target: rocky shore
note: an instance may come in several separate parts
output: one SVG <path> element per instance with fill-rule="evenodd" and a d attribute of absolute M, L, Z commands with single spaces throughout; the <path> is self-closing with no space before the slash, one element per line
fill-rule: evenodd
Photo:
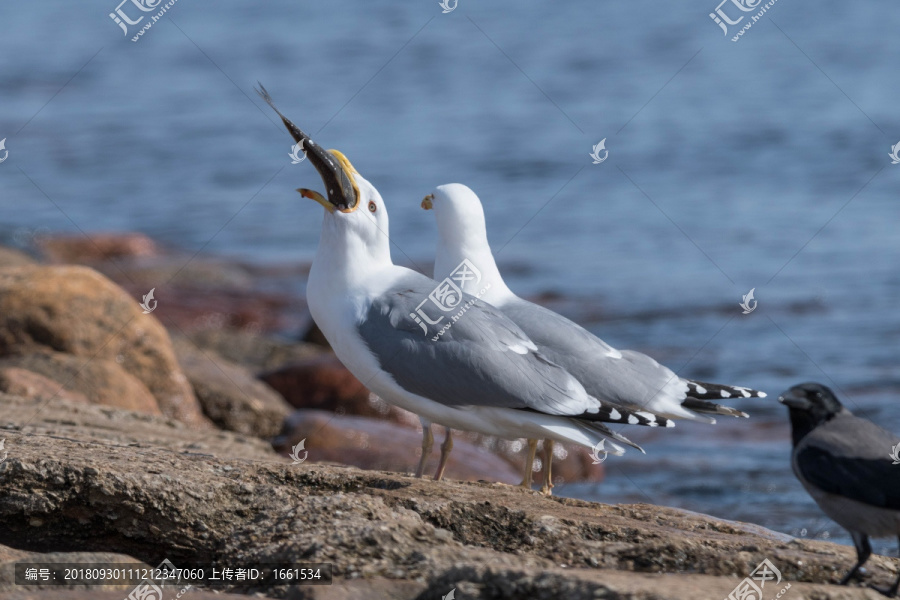
<path fill-rule="evenodd" d="M 184 595 L 197 599 L 249 594 L 300 599 L 438 600 L 454 591 L 456 599 L 724 599 L 765 558 L 778 567 L 784 580 L 766 584 L 763 598 L 773 598 L 789 583 L 786 598 L 881 598 L 866 588 L 833 585 L 854 560 L 853 548 L 817 541 L 798 540 L 753 526 L 654 505 L 607 505 L 545 496 L 509 485 L 520 479 L 522 445 L 460 435 L 443 483 L 409 476 L 418 460 L 418 419 L 375 398 L 335 359 L 311 325 L 301 293 L 286 283 L 306 268 L 265 268 L 172 253 L 139 234 L 44 238 L 31 254 L 0 247 L 0 538 L 0 596 L 15 598 L 124 598 L 134 585 L 86 588 L 14 584 L 14 562 L 108 562 L 156 565 L 165 558 L 177 565 L 216 564 L 236 567 L 267 563 L 332 563 L 334 585 L 257 587 L 252 584 L 192 588 Z M 603 477 L 583 450 L 559 448 L 553 471 L 566 482 Z M 867 564 L 866 582 L 887 585 L 899 568 L 896 560 L 877 556 Z M 140 302 L 154 288 L 153 311 Z M 297 461 L 289 455 L 303 441 Z"/>

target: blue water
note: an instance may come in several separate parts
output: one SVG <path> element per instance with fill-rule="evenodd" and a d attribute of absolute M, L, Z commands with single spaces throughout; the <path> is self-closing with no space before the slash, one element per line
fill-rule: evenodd
<path fill-rule="evenodd" d="M 551 291 L 566 299 L 559 307 L 618 347 L 640 348 L 687 376 L 750 385 L 776 394 L 796 381 L 819 380 L 840 389 L 848 406 L 900 431 L 898 348 L 900 284 L 897 188 L 900 166 L 890 165 L 889 148 L 900 139 L 897 6 L 781 0 L 735 44 L 708 17 L 716 2 L 547 3 L 535 0 L 483 3 L 462 0 L 452 13 L 442 14 L 437 2 L 178 2 L 135 44 L 108 17 L 117 2 L 45 0 L 0 7 L 0 133 L 11 155 L 0 167 L 0 239 L 28 246 L 31 236 L 47 231 L 139 230 L 177 247 L 267 264 L 310 260 L 316 247 L 321 209 L 292 192 L 297 186 L 320 187 L 309 163 L 289 164 L 290 139 L 251 90 L 259 79 L 287 114 L 325 146 L 341 148 L 390 203 L 395 260 L 427 270 L 433 253 L 434 223 L 418 202 L 436 185 L 458 180 L 472 186 L 485 202 L 491 239 L 512 286 L 525 296 Z M 789 472 L 785 413 L 771 401 L 742 404 L 754 419 L 717 427 L 685 426 L 662 433 L 637 432 L 650 454 L 609 460 L 605 483 L 562 485 L 561 493 L 606 501 L 651 501 L 753 522 L 793 534 L 848 538 L 817 511 Z M 604 137 L 610 158 L 595 166 L 587 154 Z M 757 311 L 743 316 L 737 302 L 754 287 Z"/>

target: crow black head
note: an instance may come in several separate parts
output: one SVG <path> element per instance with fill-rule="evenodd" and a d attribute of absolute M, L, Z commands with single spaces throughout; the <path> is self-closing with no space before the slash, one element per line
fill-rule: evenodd
<path fill-rule="evenodd" d="M 789 414 L 792 426 L 794 444 L 798 443 L 804 436 L 818 426 L 828 421 L 844 409 L 842 405 L 830 388 L 818 383 L 805 383 L 794 386 L 780 396 L 778 400 L 789 408 Z"/>

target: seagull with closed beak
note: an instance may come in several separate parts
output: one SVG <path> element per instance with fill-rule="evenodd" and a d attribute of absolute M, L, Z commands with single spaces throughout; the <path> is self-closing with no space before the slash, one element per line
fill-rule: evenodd
<path fill-rule="evenodd" d="M 431 448 L 430 424 L 509 439 L 545 438 L 591 448 L 605 439 L 612 454 L 623 454 L 625 444 L 641 449 L 604 423 L 631 423 L 652 426 L 670 426 L 672 422 L 647 412 L 623 410 L 589 395 L 573 375 L 541 353 L 525 333 L 500 311 L 469 294 L 456 294 L 457 319 L 443 318 L 441 333 L 429 332 L 419 316 L 421 307 L 437 298 L 449 303 L 448 291 L 429 277 L 391 263 L 388 212 L 380 194 L 338 150 L 324 150 L 277 110 L 263 86 L 257 93 L 275 110 L 320 175 L 327 194 L 300 188 L 301 195 L 319 203 L 325 209 L 321 237 L 308 279 L 307 293 L 310 312 L 339 359 L 363 384 L 386 401 L 418 415 L 423 423 L 422 457 L 416 474 L 421 477 Z M 444 472 L 450 445 L 441 457 L 439 472 Z"/>
<path fill-rule="evenodd" d="M 480 199 L 470 188 L 461 184 L 446 184 L 438 187 L 422 201 L 422 208 L 434 211 L 438 232 L 434 274 L 436 279 L 446 276 L 466 260 L 478 270 L 480 277 L 467 280 L 462 290 L 472 293 L 485 289 L 481 298 L 496 307 L 516 324 L 537 346 L 540 353 L 572 374 L 592 396 L 620 411 L 644 411 L 669 419 L 683 419 L 715 423 L 714 415 L 747 417 L 746 413 L 717 403 L 723 399 L 765 397 L 765 393 L 747 388 L 702 382 L 682 378 L 647 355 L 631 350 L 618 350 L 570 320 L 550 310 L 518 297 L 506 285 L 498 269 L 487 238 L 485 217 Z M 548 473 L 552 456 L 552 439 L 546 452 L 547 472 L 544 479 L 544 492 L 553 487 Z M 530 446 L 537 442 L 529 439 Z"/>
<path fill-rule="evenodd" d="M 892 456 L 900 443 L 900 438 L 868 420 L 856 416 L 843 406 L 831 389 L 818 383 L 805 383 L 793 387 L 778 398 L 788 408 L 792 431 L 792 468 L 800 482 L 826 515 L 850 532 L 857 552 L 857 562 L 839 583 L 846 586 L 872 554 L 869 537 L 900 537 L 900 466 L 896 465 Z M 891 597 L 895 596 L 900 586 L 900 574 L 890 588 L 876 590 Z"/>

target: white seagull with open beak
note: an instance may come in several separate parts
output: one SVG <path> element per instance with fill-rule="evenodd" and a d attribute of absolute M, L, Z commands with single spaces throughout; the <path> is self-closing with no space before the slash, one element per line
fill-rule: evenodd
<path fill-rule="evenodd" d="M 423 324 L 416 320 L 417 309 L 428 300 L 438 284 L 424 275 L 393 264 L 390 255 L 388 212 L 380 193 L 336 150 L 325 151 L 279 112 L 287 129 L 304 150 L 324 182 L 326 195 L 303 188 L 300 193 L 325 207 L 320 243 L 309 276 L 307 290 L 310 312 L 340 360 L 369 389 L 388 402 L 417 414 L 423 422 L 423 453 L 416 475 L 421 476 L 431 448 L 430 423 L 509 439 L 546 438 L 591 448 L 606 438 L 611 454 L 623 454 L 623 444 L 638 447 L 603 424 L 610 422 L 668 426 L 670 422 L 645 412 L 623 410 L 592 397 L 572 375 L 543 355 L 519 327 L 493 307 L 466 293 L 458 299 L 466 311 L 438 336 L 437 331 L 423 332 Z M 450 447 L 443 452 L 438 473 L 443 473 Z M 276 110 L 265 88 L 258 92 Z"/>

